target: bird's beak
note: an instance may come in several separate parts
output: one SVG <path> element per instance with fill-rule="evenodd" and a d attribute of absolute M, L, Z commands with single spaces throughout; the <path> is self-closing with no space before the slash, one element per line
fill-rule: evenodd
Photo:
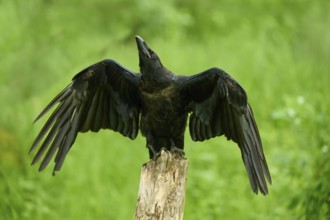
<path fill-rule="evenodd" d="M 136 35 L 136 41 L 139 52 L 143 54 L 146 57 L 150 59 L 151 57 L 148 46 L 147 46 L 145 42 L 140 36 Z"/>

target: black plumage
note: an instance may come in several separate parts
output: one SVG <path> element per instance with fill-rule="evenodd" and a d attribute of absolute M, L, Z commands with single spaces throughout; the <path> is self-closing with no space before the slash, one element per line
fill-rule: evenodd
<path fill-rule="evenodd" d="M 266 180 L 271 184 L 271 179 L 257 126 L 244 89 L 230 76 L 220 68 L 212 68 L 199 74 L 191 76 L 184 76 L 176 75 L 163 66 L 157 54 L 149 48 L 141 37 L 136 36 L 141 74 L 129 71 L 116 62 L 108 59 L 89 66 L 77 74 L 66 88 L 51 101 L 35 120 L 39 119 L 52 108 L 57 105 L 55 110 L 44 125 L 31 147 L 30 153 L 44 140 L 33 160 L 32 165 L 42 159 L 39 170 L 43 170 L 56 153 L 54 172 L 60 169 L 67 154 L 76 139 L 78 132 L 97 131 L 101 129 L 112 129 L 131 139 L 135 139 L 139 130 L 145 135 L 150 158 L 156 158 L 162 148 L 183 154 L 184 144 L 184 134 L 189 115 L 189 127 L 191 138 L 195 141 L 203 141 L 218 136 L 225 135 L 228 140 L 233 140 L 239 146 L 252 188 L 255 193 L 259 191 L 264 194 L 268 193 Z"/>

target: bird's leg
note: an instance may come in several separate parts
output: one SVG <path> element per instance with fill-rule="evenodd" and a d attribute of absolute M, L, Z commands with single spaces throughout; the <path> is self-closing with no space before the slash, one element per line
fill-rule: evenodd
<path fill-rule="evenodd" d="M 154 158 L 157 153 L 157 152 L 154 147 L 155 142 L 154 138 L 152 134 L 148 133 L 146 136 L 147 141 L 146 146 L 149 150 L 149 157 L 150 159 L 154 159 Z"/>
<path fill-rule="evenodd" d="M 160 151 L 155 150 L 158 149 L 158 141 L 156 137 L 155 139 L 152 135 L 148 135 L 147 142 L 147 148 L 149 149 L 149 153 L 150 159 L 157 160 L 160 155 L 162 150 L 166 150 L 165 148 L 161 148 Z"/>
<path fill-rule="evenodd" d="M 161 154 L 162 150 L 166 150 L 166 148 L 162 147 L 160 151 L 155 153 L 154 152 L 153 160 L 157 160 Z"/>
<path fill-rule="evenodd" d="M 157 153 L 152 144 L 148 144 L 147 146 L 151 152 L 150 155 L 151 153 L 150 158 L 153 157 L 151 158 L 155 159 L 155 157 L 157 154 Z"/>
<path fill-rule="evenodd" d="M 155 138 L 154 141 L 154 145 L 152 147 L 154 151 L 154 154 L 153 159 L 156 160 L 158 159 L 161 154 L 162 150 L 166 150 L 166 149 L 165 147 L 161 147 L 159 151 L 155 150 L 158 149 L 159 149 L 159 142 L 158 138 Z"/>
<path fill-rule="evenodd" d="M 159 152 L 156 151 L 152 145 L 148 145 L 148 148 L 152 151 L 153 157 L 152 158 L 153 160 L 157 160 L 161 154 L 162 149 L 163 150 L 166 150 L 166 148 L 162 147 Z"/>
<path fill-rule="evenodd" d="M 180 155 L 182 157 L 184 157 L 185 153 L 184 153 L 183 149 L 177 148 L 172 138 L 170 138 L 171 146 L 171 151 L 172 153 L 176 153 Z"/>

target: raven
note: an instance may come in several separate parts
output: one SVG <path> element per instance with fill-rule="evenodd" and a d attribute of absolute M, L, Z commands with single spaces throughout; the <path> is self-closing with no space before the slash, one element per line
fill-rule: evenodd
<path fill-rule="evenodd" d="M 184 134 L 189 115 L 189 128 L 192 141 L 203 141 L 214 137 L 223 135 L 237 143 L 240 149 L 252 189 L 257 194 L 259 190 L 263 194 L 268 194 L 267 181 L 271 184 L 271 179 L 257 126 L 244 89 L 229 75 L 224 71 L 218 68 L 212 68 L 196 75 L 190 76 L 175 75 L 162 64 L 158 56 L 146 43 L 141 37 L 136 36 L 139 58 L 140 73 L 135 73 L 125 68 L 113 60 L 107 59 L 94 64 L 86 68 L 73 77 L 72 82 L 49 103 L 39 115 L 34 122 L 47 113 L 52 107 L 57 106 L 41 130 L 31 147 L 30 153 L 39 145 L 40 141 L 44 139 L 31 164 L 37 163 L 43 156 L 39 171 L 43 170 L 48 164 L 56 152 L 54 172 L 59 171 L 68 152 L 76 139 L 78 132 L 85 132 L 90 131 L 97 132 L 101 129 L 110 129 L 132 139 L 136 139 L 139 129 L 146 138 L 146 143 L 151 159 L 157 159 L 162 148 L 184 155 Z"/>

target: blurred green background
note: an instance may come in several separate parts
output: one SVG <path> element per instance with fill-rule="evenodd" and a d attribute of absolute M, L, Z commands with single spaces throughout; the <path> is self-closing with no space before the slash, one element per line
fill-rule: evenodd
<path fill-rule="evenodd" d="M 159 55 L 166 66 L 177 74 L 194 74 L 214 66 L 222 68 L 232 75 L 247 91 L 260 131 L 273 180 L 269 196 L 256 195 L 252 193 L 238 147 L 222 137 L 201 143 L 192 142 L 187 129 L 186 136 L 186 157 L 190 160 L 184 219 L 330 219 L 330 164 L 329 160 L 330 128 L 329 76 L 330 64 L 330 0 L 265 0 L 214 0 L 180 1 L 116 0 L 112 1 L 100 0 L 28 0 L 0 0 L 0 194 L 0 219 L 133 219 L 135 209 L 141 165 L 149 160 L 144 138 L 140 135 L 134 142 L 108 130 L 80 135 L 70 152 L 61 171 L 55 177 L 51 176 L 52 164 L 40 174 L 35 167 L 29 166 L 33 156 L 28 154 L 29 148 L 46 119 L 32 125 L 32 121 L 51 99 L 68 84 L 73 76 L 84 67 L 106 58 L 112 58 L 133 71 L 138 71 L 138 57 L 134 35 L 141 35 Z"/>

